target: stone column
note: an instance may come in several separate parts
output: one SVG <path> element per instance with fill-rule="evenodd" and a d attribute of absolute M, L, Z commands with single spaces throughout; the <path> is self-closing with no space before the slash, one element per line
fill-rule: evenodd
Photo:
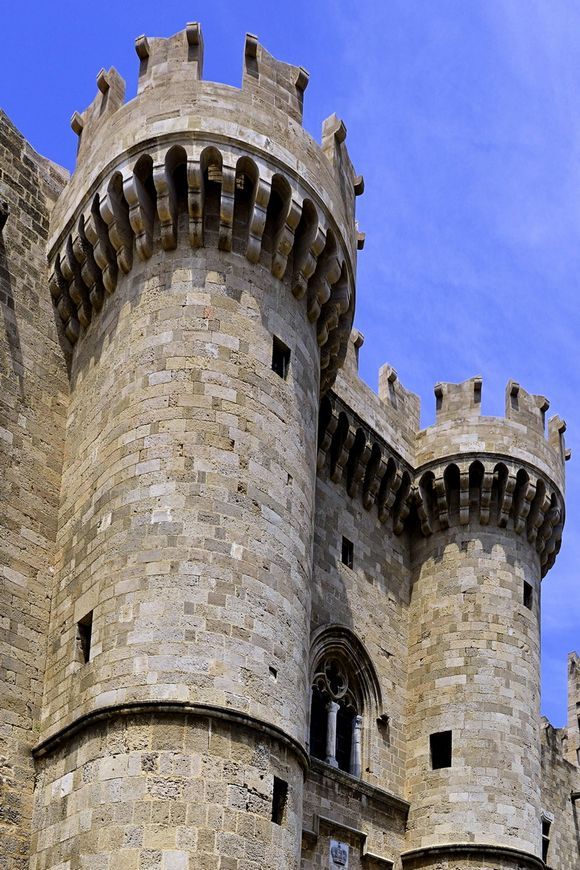
<path fill-rule="evenodd" d="M 330 700 L 327 705 L 326 709 L 328 714 L 327 725 L 326 756 L 326 763 L 334 767 L 338 767 L 338 763 L 336 759 L 336 743 L 337 721 L 337 714 L 340 706 L 337 702 Z"/>
<path fill-rule="evenodd" d="M 362 733 L 362 716 L 356 715 L 353 720 L 352 741 L 351 748 L 350 773 L 356 777 L 360 777 L 362 772 Z"/>

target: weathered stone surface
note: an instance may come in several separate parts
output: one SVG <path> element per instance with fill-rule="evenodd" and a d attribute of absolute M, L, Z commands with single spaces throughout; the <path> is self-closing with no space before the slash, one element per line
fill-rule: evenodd
<path fill-rule="evenodd" d="M 564 522 L 565 421 L 545 418 L 549 402 L 509 381 L 504 418 L 480 416 L 482 378 L 435 386 L 436 423 L 421 431 L 419 399 L 402 385 L 391 365 L 382 366 L 377 396 L 357 377 L 362 335 L 353 328 L 356 258 L 365 238 L 355 224 L 354 203 L 365 186 L 347 156 L 345 124 L 334 115 L 324 121 L 320 145 L 301 126 L 307 72 L 272 58 L 251 33 L 246 36 L 241 89 L 203 81 L 203 37 L 197 22 L 168 39 L 138 37 L 139 94 L 127 103 L 117 70 L 99 71 L 95 101 L 71 120 L 80 145 L 73 178 L 38 156 L 0 114 L 1 417 L 2 727 L 1 867 L 41 870 L 268 870 L 333 867 L 432 870 L 539 870 L 549 820 L 548 866 L 577 868 L 580 680 L 577 656 L 571 656 L 569 727 L 558 732 L 539 719 L 540 583 L 559 552 Z M 449 732 L 450 764 L 436 762 L 431 737 Z M 323 752 L 316 745 L 319 694 L 328 717 Z"/>
<path fill-rule="evenodd" d="M 7 222 L 0 226 L 0 837 L 0 867 L 12 870 L 28 866 L 28 836 L 32 806 L 33 770 L 31 749 L 36 741 L 44 671 L 44 660 L 53 577 L 51 566 L 54 555 L 68 386 L 65 364 L 51 303 L 46 293 L 47 272 L 45 250 L 51 208 L 66 181 L 66 173 L 37 154 L 0 111 L 0 199 Z"/>

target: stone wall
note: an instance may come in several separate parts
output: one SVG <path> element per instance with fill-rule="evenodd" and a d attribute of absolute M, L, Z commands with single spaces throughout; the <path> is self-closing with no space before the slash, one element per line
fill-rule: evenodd
<path fill-rule="evenodd" d="M 315 330 L 286 284 L 234 253 L 223 253 L 210 245 L 191 258 L 185 222 L 176 251 L 155 253 L 148 262 L 137 262 L 74 349 L 59 532 L 58 588 L 52 608 L 43 717 L 43 741 L 91 712 L 145 701 L 216 706 L 264 721 L 286 733 L 298 748 L 304 740 L 306 713 L 316 426 L 319 387 Z M 271 368 L 274 334 L 292 350 L 286 380 Z M 92 612 L 92 636 L 88 663 L 79 656 L 77 624 Z"/>
<path fill-rule="evenodd" d="M 528 542 L 519 542 L 511 530 L 487 530 L 475 523 L 438 532 L 415 547 L 416 569 L 409 618 L 409 682 L 408 797 L 412 806 L 409 822 L 408 846 L 413 847 L 468 841 L 501 845 L 540 855 L 539 792 L 539 562 Z M 432 770 L 430 754 L 430 734 L 452 731 L 452 760 L 450 766 Z M 523 604 L 523 581 L 532 585 L 534 598 L 532 610 Z"/>
<path fill-rule="evenodd" d="M 407 538 L 395 536 L 387 524 L 382 524 L 374 513 L 365 511 L 362 504 L 331 482 L 324 470 L 319 474 L 317 489 L 312 612 L 312 631 L 327 625 L 347 626 L 365 647 L 376 672 L 381 692 L 381 710 L 363 710 L 363 776 L 365 780 L 397 795 L 403 795 L 405 786 L 406 723 L 407 619 L 410 590 L 410 569 Z M 343 534 L 353 543 L 353 568 L 348 567 L 340 561 Z M 377 714 L 385 717 L 383 722 L 377 722 Z"/>
<path fill-rule="evenodd" d="M 566 759 L 566 738 L 565 729 L 554 729 L 547 721 L 543 719 L 541 730 L 542 787 L 541 792 L 542 810 L 551 820 L 547 865 L 555 870 L 575 870 L 580 860 L 580 798 L 573 800 L 571 796 L 575 793 L 580 794 L 580 768 Z"/>
<path fill-rule="evenodd" d="M 68 389 L 66 369 L 47 286 L 45 250 L 50 210 L 66 179 L 65 172 L 37 154 L 0 111 L 0 203 L 6 203 L 9 211 L 5 226 L 0 232 L 0 703 L 1 715 L 0 738 L 0 867 L 13 870 L 27 866 L 28 836 L 32 799 L 33 769 L 30 749 L 36 739 L 42 687 L 51 585 L 51 567 L 56 530 L 64 427 Z"/>
<path fill-rule="evenodd" d="M 297 844 L 301 826 L 303 772 L 294 755 L 276 740 L 239 725 L 193 715 L 170 715 L 159 711 L 147 714 L 123 716 L 88 727 L 50 755 L 39 760 L 31 870 L 47 870 L 51 868 L 113 870 L 271 870 L 298 868 Z M 274 775 L 288 784 L 287 797 L 279 823 L 272 822 Z"/>
<path fill-rule="evenodd" d="M 313 870 L 333 868 L 334 864 L 330 861 L 332 841 L 348 844 L 348 870 L 372 870 L 400 868 L 400 854 L 404 845 L 405 825 L 408 808 L 406 802 L 389 793 L 333 769 L 322 763 L 314 761 L 305 785 L 304 800 L 304 827 L 302 857 L 302 870 Z"/>

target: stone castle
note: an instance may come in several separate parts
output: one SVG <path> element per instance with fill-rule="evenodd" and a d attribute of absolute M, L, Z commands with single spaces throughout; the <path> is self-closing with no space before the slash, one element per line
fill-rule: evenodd
<path fill-rule="evenodd" d="M 354 220 L 355 200 L 364 187 L 347 154 L 345 126 L 335 115 L 324 121 L 320 145 L 301 126 L 307 71 L 273 59 L 252 35 L 246 36 L 241 89 L 204 81 L 202 29 L 193 23 L 169 39 L 138 37 L 138 96 L 125 103 L 125 83 L 115 69 L 99 72 L 94 102 L 71 120 L 79 145 L 73 177 L 33 150 L 5 116 L 0 114 L 0 446 L 1 756 L 0 868 L 11 870 L 242 870 L 394 868 L 398 870 L 577 870 L 580 865 L 580 657 L 569 656 L 569 726 L 557 730 L 539 716 L 540 583 L 558 553 L 564 520 L 564 421 L 545 417 L 549 402 L 509 382 L 504 419 L 480 416 L 481 378 L 435 386 L 437 422 L 421 431 L 418 398 L 403 387 L 391 366 L 381 368 L 378 396 L 356 374 L 362 336 L 353 327 L 356 255 L 365 241 Z"/>

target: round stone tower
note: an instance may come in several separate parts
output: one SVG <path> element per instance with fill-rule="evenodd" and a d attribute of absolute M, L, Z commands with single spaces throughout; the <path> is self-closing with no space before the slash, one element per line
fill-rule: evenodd
<path fill-rule="evenodd" d="M 99 72 L 96 100 L 71 122 L 79 138 L 77 168 L 54 211 L 50 244 L 51 292 L 70 344 L 70 399 L 59 526 L 59 560 L 52 607 L 46 682 L 38 757 L 33 867 L 82 866 L 136 868 L 299 867 L 308 690 L 307 683 L 317 414 L 320 394 L 329 388 L 343 359 L 354 313 L 355 195 L 363 191 L 346 151 L 344 126 L 334 115 L 324 123 L 320 146 L 301 127 L 306 71 L 274 60 L 250 34 L 246 37 L 242 89 L 202 81 L 203 42 L 199 25 L 193 24 L 169 39 L 137 39 L 140 72 L 137 97 L 124 104 L 124 82 L 114 69 Z"/>
<path fill-rule="evenodd" d="M 529 395 L 514 381 L 507 385 L 505 419 L 480 416 L 481 379 L 475 378 L 460 384 L 440 384 L 436 387 L 437 423 L 418 434 L 416 484 L 417 526 L 413 548 L 413 583 L 409 618 L 408 725 L 407 796 L 411 805 L 404 869 L 497 867 L 506 870 L 541 868 L 540 747 L 539 735 L 540 673 L 540 580 L 551 566 L 559 548 L 564 517 L 564 421 L 553 417 L 544 435 L 544 417 L 548 404 L 544 397 Z"/>

